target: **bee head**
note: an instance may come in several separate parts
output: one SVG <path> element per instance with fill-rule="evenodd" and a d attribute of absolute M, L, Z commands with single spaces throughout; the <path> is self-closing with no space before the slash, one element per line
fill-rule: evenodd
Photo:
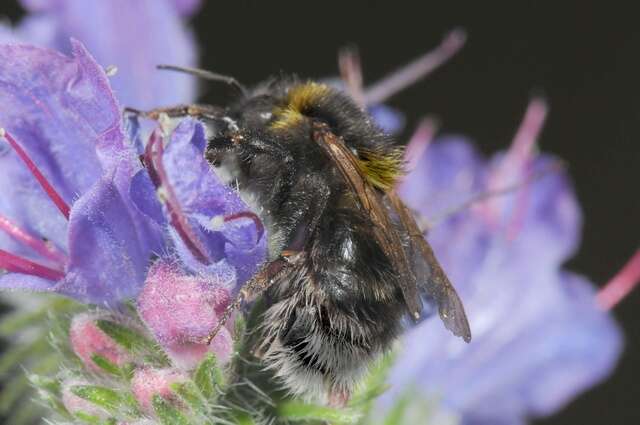
<path fill-rule="evenodd" d="M 336 136 L 340 137 L 358 159 L 358 165 L 362 174 L 370 184 L 382 190 L 387 190 L 393 187 L 403 170 L 403 150 L 399 147 L 372 122 L 368 114 L 355 104 L 348 95 L 325 84 L 313 82 L 304 82 L 290 86 L 281 100 L 274 105 L 268 124 L 269 131 L 278 136 L 308 132 L 312 121 L 325 123 Z"/>

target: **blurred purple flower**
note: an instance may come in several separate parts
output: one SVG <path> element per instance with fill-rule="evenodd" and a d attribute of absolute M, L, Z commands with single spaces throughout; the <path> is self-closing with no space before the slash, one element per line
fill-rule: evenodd
<path fill-rule="evenodd" d="M 381 398 L 379 408 L 386 409 L 409 393 L 440 404 L 437 415 L 451 416 L 465 424 L 517 424 L 532 416 L 544 416 L 555 412 L 578 394 L 605 378 L 614 368 L 622 348 L 622 334 L 610 315 L 598 307 L 593 286 L 586 278 L 559 269 L 578 246 L 581 217 L 571 186 L 556 160 L 546 155 L 534 156 L 533 145 L 546 113 L 544 102 L 533 101 L 510 150 L 486 162 L 465 139 L 458 137 L 444 138 L 432 144 L 424 137 L 415 137 L 408 150 L 418 156 L 409 158 L 414 167 L 399 189 L 406 202 L 421 215 L 426 224 L 432 223 L 428 238 L 463 299 L 472 329 L 473 339 L 469 346 L 453 338 L 435 321 L 426 321 L 405 335 L 402 349 L 391 372 L 391 390 Z M 420 420 L 429 423 L 424 415 Z"/>
<path fill-rule="evenodd" d="M 194 67 L 197 61 L 196 48 L 192 34 L 181 21 L 181 16 L 187 16 L 198 9 L 201 0 L 138 0 L 133 2 L 126 0 L 92 1 L 79 0 L 22 0 L 22 5 L 30 12 L 13 30 L 0 24 L 0 43 L 13 42 L 27 43 L 50 48 L 66 53 L 70 52 L 69 38 L 79 39 L 102 67 L 114 66 L 119 70 L 111 79 L 113 89 L 122 105 L 142 109 L 192 102 L 196 95 L 196 86 L 192 77 L 175 73 L 159 72 L 155 66 L 163 63 Z"/>

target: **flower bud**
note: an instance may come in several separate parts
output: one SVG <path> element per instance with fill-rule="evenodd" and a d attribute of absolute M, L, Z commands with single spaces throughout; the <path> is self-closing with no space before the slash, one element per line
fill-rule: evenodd
<path fill-rule="evenodd" d="M 217 325 L 218 319 L 230 301 L 230 293 L 217 279 L 215 274 L 205 277 L 186 275 L 176 265 L 160 262 L 152 267 L 138 300 L 138 310 L 141 317 L 177 367 L 186 370 L 193 369 L 210 351 L 215 354 L 221 365 L 229 359 L 232 348 L 232 338 L 228 329 L 223 326 L 209 346 L 205 342 L 208 335 Z"/>
<path fill-rule="evenodd" d="M 110 416 L 107 411 L 93 403 L 84 399 L 77 395 L 72 391 L 72 387 L 84 385 L 92 385 L 88 382 L 75 379 L 70 379 L 62 382 L 62 401 L 67 411 L 73 415 L 80 413 L 96 417 L 100 419 L 106 419 Z"/>
<path fill-rule="evenodd" d="M 153 406 L 152 402 L 155 395 L 158 395 L 168 401 L 175 401 L 175 396 L 171 388 L 171 385 L 178 382 L 186 381 L 188 377 L 178 370 L 172 369 L 163 369 L 143 368 L 135 371 L 131 384 L 132 391 L 141 408 L 146 414 L 153 414 Z"/>
<path fill-rule="evenodd" d="M 73 351 L 82 361 L 85 366 L 90 370 L 96 372 L 100 372 L 103 370 L 91 359 L 95 354 L 103 357 L 116 365 L 121 366 L 130 361 L 131 361 L 129 354 L 119 345 L 107 335 L 96 325 L 96 321 L 102 317 L 94 313 L 83 313 L 75 316 L 72 320 L 70 328 L 70 340 Z"/>

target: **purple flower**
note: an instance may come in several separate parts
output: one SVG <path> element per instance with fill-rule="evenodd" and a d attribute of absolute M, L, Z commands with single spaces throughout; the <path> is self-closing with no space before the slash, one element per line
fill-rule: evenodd
<path fill-rule="evenodd" d="M 143 168 L 137 159 L 132 144 L 123 134 L 120 109 L 112 94 L 106 75 L 78 42 L 73 42 L 72 57 L 48 50 L 22 45 L 0 45 L 0 99 L 4 107 L 0 113 L 0 121 L 6 130 L 0 153 L 3 172 L 0 179 L 3 195 L 0 206 L 0 268 L 13 272 L 0 277 L 0 287 L 6 289 L 26 289 L 59 293 L 87 303 L 115 306 L 124 300 L 136 297 L 146 279 L 147 271 L 155 256 L 179 257 L 186 273 L 218 273 L 224 263 L 235 272 L 229 291 L 251 276 L 264 258 L 266 247 L 261 223 L 232 190 L 220 183 L 202 156 L 205 144 L 203 127 L 192 120 L 183 121 L 170 137 L 164 138 L 155 130 L 145 148 Z"/>
<path fill-rule="evenodd" d="M 136 210 L 128 195 L 128 182 L 135 169 L 134 162 L 121 130 L 119 106 L 111 94 L 107 78 L 81 44 L 74 42 L 71 57 L 48 50 L 27 46 L 0 46 L 0 101 L 3 105 L 0 121 L 7 132 L 0 153 L 3 172 L 0 178 L 3 196 L 0 206 L 1 233 L 0 238 L 0 267 L 21 274 L 8 274 L 1 278 L 0 285 L 5 288 L 19 288 L 58 292 L 86 302 L 111 304 L 117 300 L 134 296 L 142 283 L 150 255 L 162 247 L 162 239 L 154 223 Z M 121 251 L 128 255 L 114 255 Z"/>
<path fill-rule="evenodd" d="M 559 269 L 564 261 L 573 254 L 578 244 L 581 216 L 570 183 L 554 158 L 533 154 L 533 145 L 546 113 L 544 102 L 533 101 L 510 150 L 485 161 L 467 141 L 459 137 L 445 137 L 428 146 L 424 138 L 415 138 L 409 152 L 424 152 L 409 160 L 416 165 L 399 189 L 406 202 L 423 216 L 425 225 L 431 223 L 428 238 L 463 299 L 474 338 L 468 345 L 450 337 L 437 321 L 426 321 L 404 335 L 402 349 L 391 372 L 391 390 L 383 396 L 378 407 L 384 409 L 410 392 L 440 406 L 433 414 L 456 417 L 463 423 L 521 424 L 527 417 L 547 415 L 559 409 L 580 392 L 602 380 L 612 371 L 622 350 L 622 338 L 619 328 L 610 315 L 597 306 L 593 285 L 585 278 Z"/>

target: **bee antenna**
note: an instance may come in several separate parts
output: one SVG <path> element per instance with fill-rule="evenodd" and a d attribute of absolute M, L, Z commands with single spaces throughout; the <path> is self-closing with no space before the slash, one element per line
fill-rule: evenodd
<path fill-rule="evenodd" d="M 206 70 L 197 68 L 185 67 L 173 65 L 159 64 L 161 65 L 157 65 L 157 69 L 174 71 L 188 74 L 210 81 L 221 82 L 230 86 L 236 89 L 246 98 L 248 94 L 248 91 L 246 87 L 233 77 L 216 73 Z"/>

